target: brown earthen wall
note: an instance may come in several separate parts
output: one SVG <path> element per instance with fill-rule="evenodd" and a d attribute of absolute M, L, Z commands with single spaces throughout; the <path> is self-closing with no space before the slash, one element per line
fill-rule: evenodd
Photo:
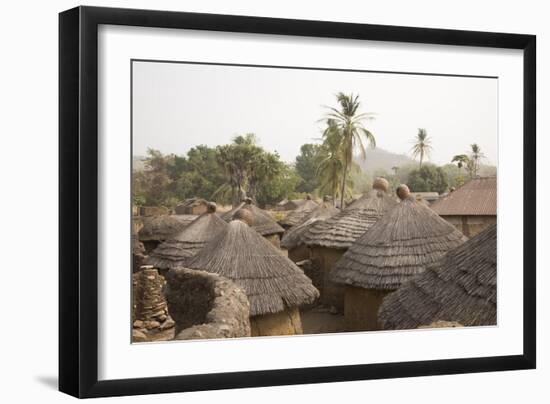
<path fill-rule="evenodd" d="M 384 297 L 388 295 L 392 291 L 386 291 L 360 288 L 351 286 L 345 286 L 345 306 L 344 311 L 346 331 L 370 331 L 380 329 L 378 325 L 378 311 Z"/>
<path fill-rule="evenodd" d="M 320 290 L 320 299 L 323 304 L 336 307 L 340 311 L 344 309 L 344 286 L 335 283 L 331 281 L 329 275 L 337 262 L 345 252 L 345 250 L 330 249 L 325 247 L 318 247 L 316 246 L 311 249 L 311 257 L 313 266 L 319 270 L 321 274 L 322 280 L 321 289 L 315 285 Z"/>
<path fill-rule="evenodd" d="M 265 336 L 288 335 L 303 334 L 300 313 L 297 308 L 292 308 L 279 313 L 256 316 L 250 318 L 251 330 L 251 336 Z"/>

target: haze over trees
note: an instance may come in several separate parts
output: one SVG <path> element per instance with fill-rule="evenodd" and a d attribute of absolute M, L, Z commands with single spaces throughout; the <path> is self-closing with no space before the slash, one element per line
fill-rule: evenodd
<path fill-rule="evenodd" d="M 301 146 L 294 162 L 290 164 L 281 160 L 278 153 L 265 150 L 253 132 L 235 136 L 230 143 L 213 147 L 198 145 L 192 148 L 183 156 L 171 154 L 165 155 L 157 150 L 149 149 L 146 157 L 134 157 L 133 190 L 133 202 L 137 205 L 157 205 L 173 207 L 188 198 L 199 197 L 225 204 L 237 205 L 246 196 L 251 197 L 259 206 L 273 205 L 284 199 L 304 198 L 309 193 L 319 198 L 328 195 L 345 206 L 345 202 L 371 189 L 373 178 L 380 176 L 388 180 L 392 190 L 402 183 L 407 183 L 413 192 L 434 192 L 443 193 L 475 176 L 496 175 L 496 167 L 483 165 L 484 154 L 478 144 L 470 144 L 468 152 L 455 155 L 448 164 L 440 166 L 426 162 L 432 148 L 431 140 L 425 129 L 419 128 L 411 152 L 413 159 L 402 154 L 395 154 L 376 147 L 375 135 L 365 128 L 365 122 L 374 115 L 361 111 L 361 103 L 358 95 L 338 93 L 336 97 L 336 107 L 327 107 L 327 111 L 322 120 L 325 126 L 319 143 L 306 143 Z"/>

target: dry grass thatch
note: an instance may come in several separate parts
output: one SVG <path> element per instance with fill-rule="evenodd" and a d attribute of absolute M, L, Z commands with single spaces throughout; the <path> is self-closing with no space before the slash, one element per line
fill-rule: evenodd
<path fill-rule="evenodd" d="M 290 249 L 295 248 L 303 244 L 302 236 L 312 225 L 319 221 L 327 219 L 339 213 L 339 209 L 335 208 L 331 202 L 324 201 L 305 217 L 305 219 L 297 225 L 286 231 L 281 241 L 281 245 L 283 248 Z"/>
<path fill-rule="evenodd" d="M 423 272 L 428 265 L 437 261 L 448 251 L 462 244 L 467 239 L 455 227 L 440 217 L 428 207 L 418 202 L 411 195 L 404 195 L 404 199 L 378 221 L 354 243 L 336 264 L 335 268 L 330 275 L 334 282 L 370 289 L 394 290 L 398 288 L 402 283 Z"/>
<path fill-rule="evenodd" d="M 284 233 L 284 229 L 276 222 L 270 214 L 263 210 L 252 204 L 251 200 L 247 198 L 247 200 L 228 212 L 225 213 L 221 216 L 227 223 L 234 219 L 235 213 L 241 209 L 249 209 L 253 214 L 254 218 L 254 222 L 252 226 L 253 229 L 263 236 L 267 236 L 275 234 L 280 234 Z"/>
<path fill-rule="evenodd" d="M 170 237 L 184 228 L 198 217 L 195 215 L 162 215 L 160 216 L 152 216 L 142 217 L 143 226 L 139 232 L 139 239 L 142 241 L 163 241 L 170 238 Z"/>
<path fill-rule="evenodd" d="M 382 190 L 373 189 L 341 212 L 334 216 L 326 220 L 317 222 L 307 229 L 302 236 L 304 243 L 309 246 L 317 246 L 338 249 L 347 249 L 379 219 L 383 215 L 398 204 L 395 200 Z"/>
<path fill-rule="evenodd" d="M 186 260 L 193 256 L 204 247 L 204 245 L 218 234 L 223 228 L 227 226 L 227 223 L 217 216 L 215 210 L 201 215 L 195 220 L 181 231 L 159 245 L 155 250 L 151 252 L 146 262 L 160 269 L 170 269 L 184 266 Z"/>
<path fill-rule="evenodd" d="M 448 321 L 457 322 L 465 326 L 496 325 L 496 317 L 497 293 L 496 289 L 497 267 L 496 225 L 492 225 L 462 245 L 446 254 L 444 258 L 428 268 L 424 273 L 386 297 L 383 302 L 379 314 L 380 323 L 384 329 L 409 329 L 431 324 L 437 321 Z"/>
<path fill-rule="evenodd" d="M 308 196 L 299 207 L 292 211 L 284 218 L 278 223 L 284 227 L 291 227 L 301 223 L 309 217 L 309 216 L 319 205 Z"/>
<path fill-rule="evenodd" d="M 306 277 L 303 271 L 244 222 L 240 220 L 233 220 L 198 253 L 187 261 L 186 268 L 199 269 L 218 274 L 232 280 L 245 290 L 249 300 L 251 309 L 251 316 L 280 312 L 286 309 L 312 303 L 319 296 L 319 292 L 312 284 L 310 279 Z"/>

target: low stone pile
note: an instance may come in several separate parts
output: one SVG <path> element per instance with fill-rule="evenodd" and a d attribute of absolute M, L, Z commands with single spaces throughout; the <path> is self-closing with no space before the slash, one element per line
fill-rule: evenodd
<path fill-rule="evenodd" d="M 168 314 L 167 304 L 163 294 L 163 289 L 165 282 L 164 278 L 158 273 L 158 270 L 151 266 L 141 266 L 140 270 L 133 274 L 133 331 L 132 338 L 133 342 L 140 342 L 171 339 L 170 329 L 174 327 L 174 322 Z"/>

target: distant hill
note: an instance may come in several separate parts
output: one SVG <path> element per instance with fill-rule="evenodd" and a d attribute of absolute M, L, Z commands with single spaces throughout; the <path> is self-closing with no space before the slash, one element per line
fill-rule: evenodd
<path fill-rule="evenodd" d="M 356 156 L 355 161 L 365 172 L 372 173 L 378 170 L 384 170 L 391 173 L 394 166 L 399 167 L 415 163 L 415 161 L 406 155 L 402 154 L 393 153 L 377 147 L 378 148 L 367 150 L 366 160 Z"/>

